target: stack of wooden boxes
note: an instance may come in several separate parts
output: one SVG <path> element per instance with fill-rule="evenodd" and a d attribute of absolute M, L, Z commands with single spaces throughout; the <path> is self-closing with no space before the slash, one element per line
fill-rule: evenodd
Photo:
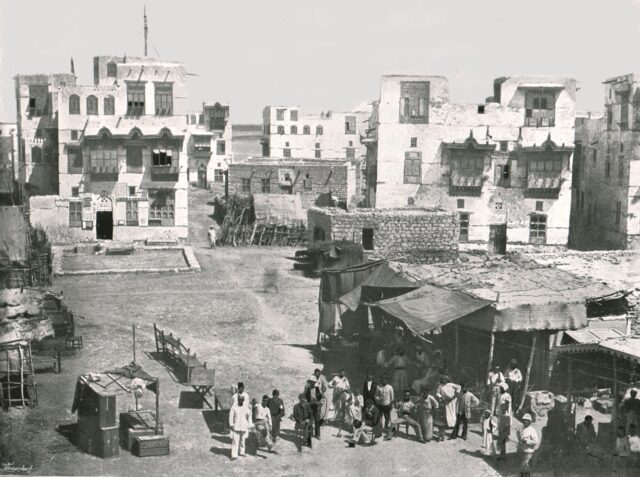
<path fill-rule="evenodd" d="M 112 457 L 119 455 L 119 430 L 116 424 L 116 395 L 104 392 L 100 392 L 89 386 L 85 386 L 83 395 L 78 408 L 77 437 L 77 445 L 81 451 L 100 457 Z"/>
<path fill-rule="evenodd" d="M 168 436 L 162 435 L 162 429 L 161 422 L 158 427 L 159 435 L 156 435 L 156 417 L 154 413 L 149 411 L 134 411 L 120 414 L 120 437 L 124 447 L 139 457 L 169 455 L 169 441 Z"/>

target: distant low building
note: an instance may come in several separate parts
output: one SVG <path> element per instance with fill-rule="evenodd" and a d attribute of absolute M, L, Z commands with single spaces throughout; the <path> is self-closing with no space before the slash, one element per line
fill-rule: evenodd
<path fill-rule="evenodd" d="M 291 194 L 300 196 L 302 205 L 306 209 L 320 203 L 328 205 L 332 201 L 345 207 L 349 206 L 357 195 L 359 170 L 356 162 L 341 160 L 285 159 L 261 158 L 250 158 L 242 162 L 235 162 L 229 166 L 229 194 L 241 193 L 260 194 Z"/>

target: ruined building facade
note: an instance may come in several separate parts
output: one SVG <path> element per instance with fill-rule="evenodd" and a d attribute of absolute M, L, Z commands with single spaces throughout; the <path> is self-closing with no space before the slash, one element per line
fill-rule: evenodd
<path fill-rule="evenodd" d="M 571 226 L 571 246 L 583 250 L 626 249 L 640 249 L 640 91 L 638 74 L 629 74 L 605 80 L 605 117 L 586 116 L 576 119 L 576 156 L 573 179 L 572 221 Z"/>
<path fill-rule="evenodd" d="M 501 253 L 511 244 L 525 244 L 566 246 L 568 242 L 575 110 L 576 81 L 572 78 L 523 76 L 498 78 L 494 82 L 494 94 L 480 104 L 458 104 L 450 102 L 448 80 L 438 76 L 383 76 L 381 83 L 380 98 L 374 105 L 368 128 L 361 139 L 367 148 L 367 187 L 365 202 L 367 206 L 381 209 L 411 206 L 436 207 L 458 212 L 460 241 Z"/>
<path fill-rule="evenodd" d="M 186 145 L 188 157 L 188 176 L 189 183 L 197 187 L 209 189 L 220 194 L 224 194 L 226 189 L 227 173 L 228 167 L 232 160 L 232 129 L 229 114 L 229 106 L 218 102 L 212 103 L 204 103 L 201 112 L 186 114 L 188 135 L 186 141 Z"/>
<path fill-rule="evenodd" d="M 22 145 L 21 158 L 26 183 L 34 183 L 36 189 L 30 200 L 31 220 L 44 226 L 54 241 L 62 242 L 103 239 L 108 240 L 185 239 L 187 235 L 187 174 L 188 164 L 184 141 L 187 131 L 184 104 L 186 97 L 186 74 L 181 63 L 145 58 L 100 56 L 94 58 L 94 85 L 77 85 L 75 75 L 55 75 L 17 76 L 16 83 L 19 108 L 18 127 Z M 48 166 L 46 182 L 38 171 L 39 163 Z"/>

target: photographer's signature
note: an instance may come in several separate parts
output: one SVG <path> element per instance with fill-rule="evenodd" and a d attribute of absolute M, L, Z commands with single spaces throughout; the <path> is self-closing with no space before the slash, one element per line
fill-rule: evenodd
<path fill-rule="evenodd" d="M 12 462 L 0 462 L 0 474 L 6 473 L 26 475 L 30 474 L 33 470 L 33 465 L 27 465 L 21 464 L 23 465 L 16 464 Z"/>

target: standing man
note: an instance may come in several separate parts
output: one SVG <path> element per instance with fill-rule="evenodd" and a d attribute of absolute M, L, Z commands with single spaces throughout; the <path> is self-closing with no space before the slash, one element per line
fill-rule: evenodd
<path fill-rule="evenodd" d="M 216 244 L 216 231 L 214 225 L 210 225 L 208 232 L 208 236 L 210 247 L 211 248 L 215 248 Z"/>
<path fill-rule="evenodd" d="M 272 426 L 272 438 L 274 446 L 279 436 L 281 420 L 285 416 L 285 411 L 283 402 L 280 398 L 278 389 L 274 389 L 272 393 L 272 398 L 268 402 L 268 406 L 271 414 Z"/>
<path fill-rule="evenodd" d="M 508 392 L 509 386 L 505 383 L 500 384 L 500 396 L 498 404 L 498 446 L 500 454 L 497 460 L 502 460 L 506 458 L 506 444 L 509 439 L 511 431 L 512 411 L 511 400 L 511 396 Z"/>
<path fill-rule="evenodd" d="M 253 404 L 255 416 L 255 420 L 254 421 L 256 430 L 260 432 L 266 443 L 269 452 L 273 451 L 273 442 L 271 437 L 272 429 L 272 417 L 268 405 L 269 397 L 268 395 L 264 395 L 260 404 L 255 403 L 255 399 Z"/>
<path fill-rule="evenodd" d="M 490 396 L 490 409 L 491 415 L 496 414 L 498 401 L 500 393 L 500 386 L 505 380 L 503 373 L 501 371 L 499 366 L 495 365 L 489 373 L 487 381 L 487 385 L 489 390 Z"/>
<path fill-rule="evenodd" d="M 333 379 L 329 382 L 328 387 L 334 389 L 332 402 L 335 412 L 334 420 L 337 421 L 344 420 L 346 414 L 345 405 L 345 401 L 343 397 L 344 393 L 350 391 L 350 385 L 349 381 L 345 375 L 345 371 L 341 369 L 338 375 L 333 377 Z"/>
<path fill-rule="evenodd" d="M 393 375 L 392 380 L 394 391 L 398 396 L 403 393 L 406 388 L 409 387 L 407 367 L 408 367 L 408 361 L 405 355 L 404 348 L 398 346 L 397 353 L 390 360 L 387 365 L 393 368 Z"/>
<path fill-rule="evenodd" d="M 512 400 L 512 406 L 514 411 L 517 411 L 520 402 L 521 394 L 521 388 L 523 377 L 521 372 L 518 367 L 517 361 L 516 359 L 512 359 L 507 369 L 506 381 L 509 386 L 509 392 L 511 396 Z"/>
<path fill-rule="evenodd" d="M 384 427 L 385 430 L 389 431 L 391 423 L 391 419 L 390 415 L 394 399 L 394 389 L 388 382 L 388 377 L 384 374 L 381 380 L 382 386 L 377 387 L 375 399 L 377 406 L 380 412 L 384 417 L 385 422 Z"/>
<path fill-rule="evenodd" d="M 520 477 L 530 477 L 530 462 L 537 447 L 539 442 L 537 432 L 531 425 L 532 420 L 530 414 L 524 414 L 522 418 L 523 425 L 523 429 L 517 433 L 518 439 L 518 451 L 521 455 L 521 468 Z"/>
<path fill-rule="evenodd" d="M 298 451 L 301 452 L 303 444 L 311 448 L 312 444 L 311 433 L 312 435 L 313 425 L 312 421 L 313 417 L 310 406 L 306 399 L 305 394 L 299 394 L 299 402 L 294 406 L 293 413 L 295 424 L 295 429 L 301 433 L 301 439 L 297 443 Z"/>
<path fill-rule="evenodd" d="M 245 442 L 247 433 L 251 425 L 251 410 L 248 405 L 245 404 L 243 395 L 239 395 L 236 402 L 233 402 L 229 414 L 229 424 L 231 431 L 231 436 L 232 440 L 231 445 L 231 460 L 237 459 L 238 455 L 245 456 Z"/>
<path fill-rule="evenodd" d="M 422 436 L 427 443 L 433 439 L 433 411 L 439 407 L 438 401 L 430 394 L 428 388 L 423 388 L 422 390 L 421 399 L 417 402 L 418 414 L 418 421 L 420 425 L 422 433 Z"/>
<path fill-rule="evenodd" d="M 249 400 L 249 395 L 245 392 L 245 388 L 243 382 L 238 382 L 237 384 L 237 388 L 236 392 L 232 395 L 232 403 L 237 403 L 240 396 L 242 396 L 245 404 L 248 405 L 250 401 Z"/>
<path fill-rule="evenodd" d="M 465 384 L 462 382 L 456 403 L 456 420 L 452 434 L 450 439 L 456 439 L 461 425 L 462 427 L 462 431 L 461 436 L 463 440 L 467 440 L 468 422 L 472 414 L 472 409 L 476 407 L 479 403 L 479 400 L 470 392 L 466 388 Z"/>
<path fill-rule="evenodd" d="M 366 380 L 363 387 L 362 395 L 365 403 L 370 400 L 375 402 L 376 390 L 378 385 L 373 379 L 372 373 L 369 370 L 367 373 Z"/>
<path fill-rule="evenodd" d="M 640 399 L 637 398 L 637 391 L 635 388 L 630 390 L 629 398 L 624 401 L 622 405 L 626 426 L 627 432 L 629 432 L 631 424 L 638 426 L 638 420 L 640 417 Z"/>
<path fill-rule="evenodd" d="M 323 407 L 326 403 L 325 395 L 327 387 L 327 382 L 325 377 L 321 374 L 320 369 L 315 369 L 313 374 L 307 382 L 305 393 L 313 415 L 315 431 L 315 438 L 320 440 L 320 428 L 323 423 Z"/>

